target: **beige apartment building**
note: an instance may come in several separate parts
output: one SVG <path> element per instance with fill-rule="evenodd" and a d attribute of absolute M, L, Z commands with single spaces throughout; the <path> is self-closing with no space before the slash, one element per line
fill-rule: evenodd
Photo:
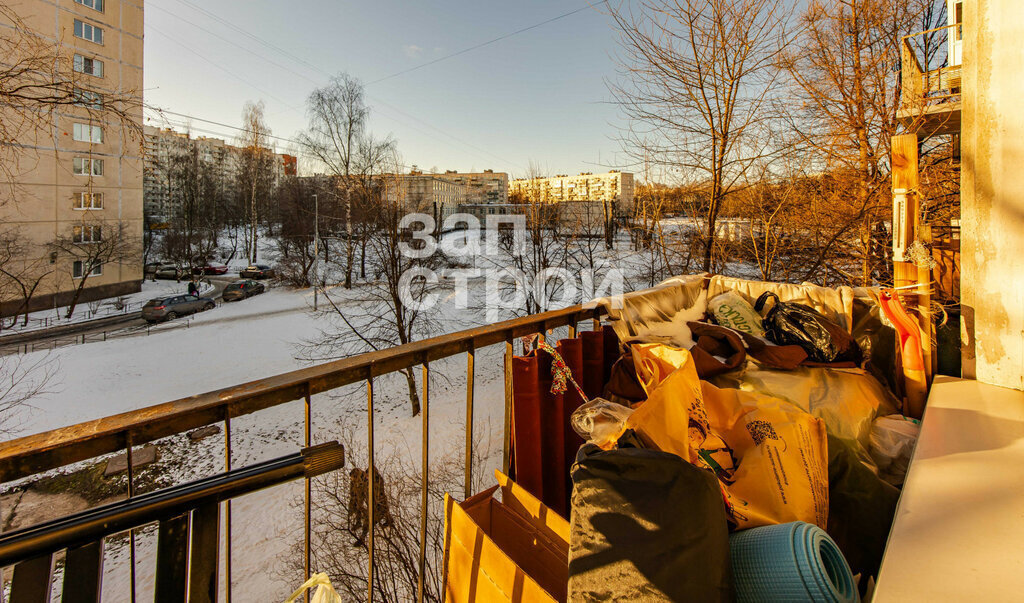
<path fill-rule="evenodd" d="M 467 186 L 434 174 L 425 174 L 419 171 L 413 171 L 408 174 L 389 175 L 387 179 L 396 181 L 397 186 L 391 188 L 388 194 L 392 202 L 401 200 L 407 211 L 430 214 L 434 217 L 439 228 L 446 217 L 456 212 L 459 206 L 467 202 Z"/>
<path fill-rule="evenodd" d="M 599 201 L 613 204 L 617 211 L 625 211 L 632 207 L 634 195 L 634 178 L 632 173 L 626 172 L 613 171 L 601 174 L 583 173 L 576 176 L 561 175 L 549 178 L 521 179 L 512 180 L 509 184 L 509 195 L 536 200 L 542 203 L 556 203 L 568 201 Z"/>
<path fill-rule="evenodd" d="M 487 169 L 481 172 L 460 173 L 456 171 L 449 170 L 442 174 L 437 174 L 440 178 L 466 187 L 466 203 L 473 204 L 495 203 L 503 204 L 508 202 L 509 177 L 507 173 Z"/>
<path fill-rule="evenodd" d="M 140 291 L 142 276 L 143 171 L 142 166 L 141 103 L 135 103 L 129 114 L 139 126 L 129 127 L 108 117 L 101 107 L 106 94 L 130 95 L 141 100 L 143 81 L 143 0 L 21 0 L 13 7 L 28 28 L 57 45 L 58 52 L 66 54 L 73 72 L 61 78 L 75 81 L 76 94 L 81 93 L 82 105 L 59 107 L 49 128 L 22 132 L 15 145 L 19 149 L 3 158 L 11 161 L 10 177 L 0 184 L 0 219 L 7 233 L 16 232 L 24 250 L 9 266 L 14 269 L 44 275 L 31 302 L 31 310 L 65 305 L 84 277 L 87 283 L 79 302 Z M 122 228 L 133 245 L 125 260 L 103 264 L 82 274 L 88 263 L 76 258 L 87 257 L 89 245 L 107 239 Z M 19 306 L 25 297 L 5 286 L 0 289 L 0 314 L 9 314 Z M 60 238 L 75 244 L 71 249 L 54 250 L 52 243 Z"/>

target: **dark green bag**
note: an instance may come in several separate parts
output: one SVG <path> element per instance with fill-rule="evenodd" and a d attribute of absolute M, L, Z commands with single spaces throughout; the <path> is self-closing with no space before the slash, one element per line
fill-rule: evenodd
<path fill-rule="evenodd" d="M 648 449 L 624 448 L 606 451 L 588 443 L 579 450 L 572 472 L 573 483 L 569 575 L 569 601 L 733 601 L 727 522 L 721 491 L 714 475 L 694 466 L 673 454 Z"/>

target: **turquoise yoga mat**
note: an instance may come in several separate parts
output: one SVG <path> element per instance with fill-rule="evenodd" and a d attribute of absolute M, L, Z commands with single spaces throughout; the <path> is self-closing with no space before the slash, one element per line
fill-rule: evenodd
<path fill-rule="evenodd" d="M 730 551 L 737 602 L 807 601 L 837 603 L 856 603 L 860 599 L 848 564 L 836 545 L 823 529 L 801 521 L 784 524 L 754 528 L 734 533 L 730 537 Z"/>

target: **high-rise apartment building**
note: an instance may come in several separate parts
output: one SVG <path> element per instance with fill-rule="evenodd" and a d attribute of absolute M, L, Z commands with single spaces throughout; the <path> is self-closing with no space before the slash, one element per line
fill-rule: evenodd
<path fill-rule="evenodd" d="M 537 201 L 541 203 L 557 203 L 565 201 L 600 201 L 613 204 L 617 211 L 625 211 L 632 206 L 634 195 L 634 178 L 632 173 L 626 172 L 613 171 L 601 174 L 583 173 L 576 176 L 561 175 L 549 178 L 523 179 L 512 180 L 509 184 L 509 195 Z"/>
<path fill-rule="evenodd" d="M 434 217 L 439 228 L 446 217 L 457 212 L 458 206 L 467 202 L 467 186 L 444 178 L 436 174 L 425 174 L 419 171 L 413 171 L 408 174 L 388 175 L 384 179 L 395 184 L 389 186 L 388 196 L 392 202 L 400 202 L 408 212 L 426 213 Z"/>
<path fill-rule="evenodd" d="M 466 202 L 471 204 L 490 203 L 496 203 L 503 204 L 508 202 L 508 194 L 509 182 L 508 173 L 498 172 L 489 169 L 482 172 L 461 173 L 449 170 L 442 174 L 437 174 L 437 177 L 466 187 Z"/>
<path fill-rule="evenodd" d="M 30 306 L 33 310 L 65 305 L 85 278 L 85 285 L 79 302 L 139 291 L 142 278 L 142 225 L 143 219 L 141 98 L 143 83 L 143 0 L 21 0 L 12 6 L 26 27 L 54 49 L 52 65 L 65 66 L 67 73 L 55 74 L 64 87 L 72 84 L 81 102 L 56 107 L 48 124 L 21 130 L 3 159 L 6 163 L 0 181 L 0 220 L 6 237 L 17 237 L 22 246 L 19 254 L 6 266 L 26 276 L 29 282 L 40 276 Z M 131 244 L 116 260 L 91 267 L 90 250 L 99 248 L 120 232 Z M 25 296 L 16 287 L 0 287 L 0 313 L 9 314 L 19 307 Z M 127 119 L 119 119 L 105 109 L 108 98 L 135 98 L 138 102 L 128 103 Z M 14 109 L 0 107 L 0 119 L 12 119 Z M 14 62 L 19 57 L 0 57 L 0 62 Z"/>
<path fill-rule="evenodd" d="M 172 172 L 174 161 L 180 157 L 190 157 L 194 151 L 201 162 L 213 169 L 216 182 L 226 190 L 230 190 L 237 176 L 237 171 L 241 163 L 242 149 L 217 138 L 197 137 L 171 129 L 145 126 L 145 154 L 144 197 L 146 217 L 151 223 L 167 221 L 175 215 L 179 201 L 173 193 L 174 184 Z M 297 157 L 290 155 L 276 153 L 273 165 L 273 179 L 276 183 L 283 176 L 297 175 Z"/>

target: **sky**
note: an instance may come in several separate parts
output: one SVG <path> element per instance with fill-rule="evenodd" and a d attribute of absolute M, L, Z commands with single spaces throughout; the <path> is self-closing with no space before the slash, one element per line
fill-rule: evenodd
<path fill-rule="evenodd" d="M 275 136 L 291 139 L 306 126 L 305 99 L 312 90 L 325 84 L 331 75 L 344 71 L 363 81 L 371 110 L 370 130 L 376 135 L 395 137 L 404 163 L 426 170 L 496 170 L 522 177 L 532 161 L 548 174 L 605 171 L 627 161 L 616 138 L 620 119 L 610 99 L 606 80 L 615 77 L 616 38 L 608 17 L 581 0 L 439 0 L 421 3 L 408 0 L 147 0 L 145 4 L 145 102 L 150 106 L 234 126 L 240 125 L 244 102 L 264 100 L 267 122 Z M 230 139 L 238 133 L 231 128 L 147 110 L 147 125 L 184 127 L 187 121 L 196 134 Z M 294 143 L 275 139 L 281 153 Z M 466 50 L 507 34 L 508 38 L 471 50 Z"/>

